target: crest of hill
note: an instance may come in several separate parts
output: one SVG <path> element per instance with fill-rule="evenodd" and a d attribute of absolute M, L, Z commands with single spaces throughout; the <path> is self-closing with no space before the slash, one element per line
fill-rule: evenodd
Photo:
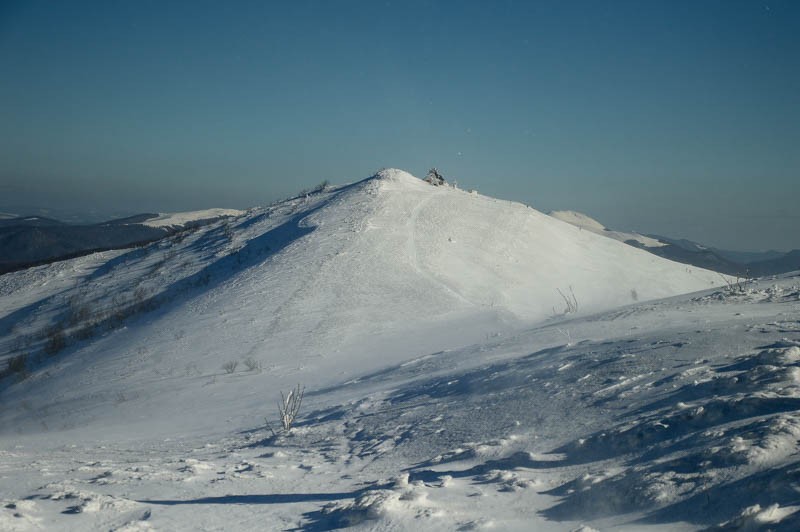
<path fill-rule="evenodd" d="M 638 245 L 653 248 L 662 247 L 667 245 L 655 238 L 636 233 L 616 231 L 610 230 L 598 221 L 585 214 L 579 212 L 568 210 L 552 211 L 548 214 L 555 218 L 575 226 L 615 240 L 628 243 L 632 242 Z"/>
<path fill-rule="evenodd" d="M 411 190 L 423 190 L 430 185 L 406 171 L 394 168 L 387 168 L 379 171 L 371 178 L 366 181 L 373 180 L 381 183 L 384 187 L 388 187 L 398 189 L 405 187 Z"/>
<path fill-rule="evenodd" d="M 609 231 L 608 229 L 600 222 L 580 212 L 568 210 L 564 210 L 560 211 L 550 211 L 550 216 L 579 227 L 597 232 Z"/>

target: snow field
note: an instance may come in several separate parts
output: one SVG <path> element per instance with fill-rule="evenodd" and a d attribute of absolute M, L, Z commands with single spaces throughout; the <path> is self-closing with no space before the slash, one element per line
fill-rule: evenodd
<path fill-rule="evenodd" d="M 374 530 L 422 529 L 505 530 L 678 529 L 797 526 L 796 505 L 800 346 L 800 280 L 790 275 L 749 285 L 740 293 L 718 288 L 720 276 L 671 262 L 551 218 L 525 206 L 425 184 L 405 172 L 388 170 L 371 179 L 258 209 L 137 250 L 99 254 L 0 276 L 0 357 L 26 350 L 32 354 L 29 375 L 3 379 L 0 390 L 0 529 L 124 530 L 325 529 L 344 526 Z M 300 419 L 290 434 L 274 437 L 263 418 L 276 419 L 275 399 L 299 382 L 307 387 Z M 60 323 L 67 345 L 54 354 L 45 352 L 48 329 Z M 566 315 L 561 295 L 572 288 L 580 307 Z"/>

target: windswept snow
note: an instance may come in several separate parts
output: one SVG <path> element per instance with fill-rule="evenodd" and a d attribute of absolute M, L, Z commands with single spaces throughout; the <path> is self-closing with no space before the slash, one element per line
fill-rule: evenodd
<path fill-rule="evenodd" d="M 224 217 L 233 217 L 242 215 L 245 211 L 230 209 L 214 208 L 204 210 L 174 213 L 162 213 L 155 217 L 141 222 L 142 225 L 153 227 L 164 227 L 168 228 L 183 227 L 190 223 L 211 220 Z"/>
<path fill-rule="evenodd" d="M 370 179 L 242 213 L 137 250 L 99 254 L 0 276 L 0 357 L 29 352 L 29 375 L 13 374 L 0 381 L 0 530 L 299 529 L 567 530 L 768 526 L 790 530 L 796 526 L 797 443 L 800 433 L 800 278 L 789 275 L 730 291 L 718 274 L 677 264 L 564 223 L 525 206 L 428 184 L 400 170 L 387 170 Z M 263 418 L 277 428 L 276 399 L 298 383 L 307 387 L 299 420 L 290 434 L 272 435 Z M 566 315 L 563 295 L 576 299 L 579 309 Z M 52 350 L 55 331 L 65 345 Z"/>

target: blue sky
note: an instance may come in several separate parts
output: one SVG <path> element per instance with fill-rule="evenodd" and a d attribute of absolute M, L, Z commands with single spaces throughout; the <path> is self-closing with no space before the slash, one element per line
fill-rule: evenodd
<path fill-rule="evenodd" d="M 800 3 L 788 1 L 435 2 L 338 1 L 245 2 L 193 1 L 1 2 L 0 12 L 0 210 L 42 207 L 113 213 L 249 206 L 270 202 L 327 179 L 337 184 L 365 177 L 381 167 L 399 167 L 421 176 L 433 165 L 465 188 L 530 204 L 539 210 L 572 209 L 586 212 L 611 227 L 682 237 L 733 249 L 800 248 Z"/>

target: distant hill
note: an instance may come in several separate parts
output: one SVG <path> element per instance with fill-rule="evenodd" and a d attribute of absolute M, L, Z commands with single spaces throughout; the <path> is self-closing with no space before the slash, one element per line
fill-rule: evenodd
<path fill-rule="evenodd" d="M 21 217 L 9 215 L 0 216 L 0 228 L 7 227 L 35 227 L 56 226 L 67 225 L 63 222 L 50 218 L 39 216 L 27 216 Z"/>
<path fill-rule="evenodd" d="M 730 275 L 759 277 L 800 270 L 800 250 L 794 250 L 788 253 L 775 251 L 757 252 L 741 252 L 717 249 L 686 239 L 677 239 L 656 235 L 644 235 L 633 232 L 614 231 L 607 228 L 600 222 L 582 213 L 571 211 L 551 211 L 550 216 L 580 228 L 630 245 L 647 251 L 653 254 L 673 261 L 707 269 Z"/>
<path fill-rule="evenodd" d="M 678 262 L 708 269 L 730 275 L 739 275 L 744 276 L 746 269 L 741 263 L 729 260 L 711 248 L 701 248 L 685 247 L 669 239 L 658 237 L 664 245 L 657 247 L 642 246 L 634 242 L 626 242 L 661 257 Z"/>
<path fill-rule="evenodd" d="M 114 219 L 108 221 L 102 222 L 102 225 L 119 225 L 138 224 L 142 224 L 148 220 L 151 220 L 158 217 L 158 214 L 148 213 L 142 213 L 144 214 L 139 214 L 122 218 Z"/>
<path fill-rule="evenodd" d="M 775 275 L 779 273 L 800 270 L 800 250 L 793 250 L 780 257 L 762 261 L 747 263 L 746 266 L 749 270 L 751 275 L 758 276 Z"/>
<path fill-rule="evenodd" d="M 725 250 L 715 248 L 714 249 L 717 253 L 729 260 L 740 263 L 745 264 L 775 259 L 779 259 L 788 254 L 785 252 L 771 250 L 767 251 L 752 252 Z"/>
<path fill-rule="evenodd" d="M 655 254 L 681 262 L 693 264 L 733 275 L 760 277 L 800 270 L 800 250 L 793 250 L 789 252 L 766 251 L 762 252 L 740 252 L 707 247 L 687 239 L 672 239 L 667 237 L 651 235 L 655 238 L 669 245 L 658 249 L 646 249 Z"/>
<path fill-rule="evenodd" d="M 84 255 L 92 252 L 136 246 L 155 241 L 175 232 L 239 213 L 240 211 L 215 209 L 208 211 L 199 211 L 184 213 L 160 214 L 146 213 L 95 224 L 75 225 L 40 216 L 5 216 L 0 219 L 0 274 L 50 262 Z"/>

